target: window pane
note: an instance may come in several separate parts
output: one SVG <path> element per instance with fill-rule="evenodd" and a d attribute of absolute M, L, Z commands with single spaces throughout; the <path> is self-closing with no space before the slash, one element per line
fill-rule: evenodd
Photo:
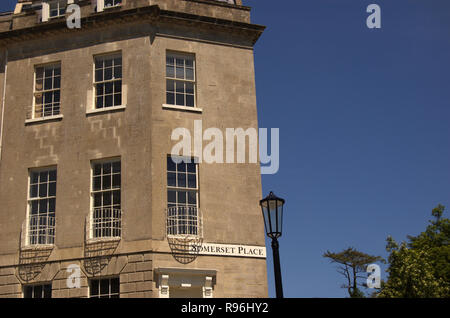
<path fill-rule="evenodd" d="M 57 177 L 57 173 L 56 170 L 52 170 L 50 171 L 49 172 L 49 181 L 56 181 Z"/>
<path fill-rule="evenodd" d="M 194 102 L 194 95 L 186 95 L 186 106 L 193 107 L 195 105 Z"/>
<path fill-rule="evenodd" d="M 99 285 L 99 281 L 98 280 L 94 280 L 92 281 L 91 282 L 91 286 L 90 290 L 91 296 L 97 296 L 99 292 L 98 285 Z"/>
<path fill-rule="evenodd" d="M 176 165 L 172 159 L 171 155 L 170 157 L 169 155 L 167 158 L 167 170 L 170 171 L 176 171 Z"/>
<path fill-rule="evenodd" d="M 111 206 L 112 204 L 112 192 L 104 192 L 103 195 L 103 206 Z"/>
<path fill-rule="evenodd" d="M 112 183 L 113 188 L 120 188 L 121 182 L 121 176 L 120 174 L 116 174 L 114 175 L 113 176 L 113 185 Z"/>
<path fill-rule="evenodd" d="M 45 285 L 44 288 L 44 298 L 51 298 L 52 292 L 52 285 Z"/>
<path fill-rule="evenodd" d="M 42 79 L 44 75 L 44 71 L 43 67 L 38 67 L 40 68 L 36 68 L 36 78 L 38 79 Z"/>
<path fill-rule="evenodd" d="M 52 79 L 51 77 L 49 78 L 45 78 L 44 83 L 44 88 L 45 90 L 49 90 L 52 89 Z"/>
<path fill-rule="evenodd" d="M 174 78 L 175 77 L 174 75 L 175 71 L 174 73 L 174 67 L 172 66 L 167 66 L 166 69 L 166 76 L 170 78 Z"/>
<path fill-rule="evenodd" d="M 113 204 L 117 206 L 118 204 L 120 207 L 121 202 L 120 191 L 113 191 Z"/>
<path fill-rule="evenodd" d="M 97 96 L 105 95 L 104 94 L 104 84 L 97 84 L 96 87 L 96 92 Z"/>
<path fill-rule="evenodd" d="M 179 191 L 178 194 L 178 203 L 181 204 L 185 204 L 186 202 L 186 192 L 184 191 Z"/>
<path fill-rule="evenodd" d="M 38 193 L 38 185 L 31 185 L 30 188 L 30 198 L 34 198 L 37 197 Z"/>
<path fill-rule="evenodd" d="M 109 82 L 105 84 L 105 94 L 112 94 L 113 92 L 113 83 L 111 82 Z"/>
<path fill-rule="evenodd" d="M 104 280 L 100 280 L 100 293 L 101 295 L 105 295 L 109 294 L 109 280 L 105 279 Z"/>
<path fill-rule="evenodd" d="M 120 93 L 122 90 L 122 81 L 115 81 L 114 84 L 114 92 L 116 93 Z"/>
<path fill-rule="evenodd" d="M 182 58 L 176 58 L 176 66 L 179 67 L 184 67 L 184 59 Z"/>
<path fill-rule="evenodd" d="M 177 81 L 176 84 L 176 92 L 179 93 L 184 93 L 185 91 L 184 86 L 184 82 Z"/>
<path fill-rule="evenodd" d="M 193 60 L 194 62 L 193 58 L 187 58 L 186 57 L 185 62 L 186 67 L 193 68 L 194 65 Z"/>
<path fill-rule="evenodd" d="M 185 78 L 184 73 L 184 68 L 182 67 L 176 67 L 176 78 L 180 79 L 184 79 Z"/>
<path fill-rule="evenodd" d="M 115 67 L 114 70 L 114 78 L 122 78 L 122 68 L 120 65 L 119 67 Z"/>
<path fill-rule="evenodd" d="M 111 279 L 111 293 L 116 294 L 120 293 L 119 292 L 119 286 L 120 288 L 119 279 L 117 278 L 115 279 Z"/>
<path fill-rule="evenodd" d="M 108 107 L 113 106 L 113 97 L 112 95 L 109 95 L 105 96 L 105 98 L 104 107 Z"/>
<path fill-rule="evenodd" d="M 105 68 L 112 67 L 113 59 L 109 58 L 104 58 L 104 66 Z"/>
<path fill-rule="evenodd" d="M 112 163 L 108 162 L 109 163 L 104 163 L 103 166 L 103 172 L 104 176 L 106 174 L 110 174 L 112 171 Z"/>
<path fill-rule="evenodd" d="M 45 67 L 44 70 L 44 77 L 47 78 L 51 78 L 53 75 L 53 68 L 51 67 Z"/>
<path fill-rule="evenodd" d="M 97 97 L 96 102 L 96 108 L 102 108 L 104 107 L 103 100 L 104 99 L 103 96 L 99 96 L 101 97 Z"/>
<path fill-rule="evenodd" d="M 173 92 L 175 89 L 175 82 L 172 80 L 167 80 L 166 83 L 166 87 L 168 88 L 166 88 L 168 92 Z"/>
<path fill-rule="evenodd" d="M 94 196 L 94 207 L 101 207 L 102 205 L 102 194 L 100 193 L 95 193 Z"/>
<path fill-rule="evenodd" d="M 101 175 L 102 167 L 102 165 L 100 164 L 95 164 L 94 167 L 94 175 Z"/>
<path fill-rule="evenodd" d="M 38 285 L 34 286 L 34 298 L 42 298 L 42 287 L 41 285 Z"/>
<path fill-rule="evenodd" d="M 173 93 L 167 93 L 167 99 L 166 103 L 170 105 L 174 105 L 175 103 L 174 97 L 175 99 L 175 97 Z"/>
<path fill-rule="evenodd" d="M 177 165 L 177 171 L 180 172 L 186 172 L 186 163 L 184 163 L 184 161 L 178 164 Z"/>
<path fill-rule="evenodd" d="M 56 182 L 53 182 L 49 183 L 48 197 L 49 196 L 56 196 Z"/>
<path fill-rule="evenodd" d="M 186 71 L 186 79 L 190 80 L 194 80 L 194 70 L 190 68 L 187 68 Z"/>
<path fill-rule="evenodd" d="M 196 205 L 197 203 L 196 196 L 196 192 L 188 192 L 188 204 Z"/>
<path fill-rule="evenodd" d="M 95 80 L 96 82 L 103 81 L 103 69 L 99 69 L 95 71 Z"/>
<path fill-rule="evenodd" d="M 39 177 L 39 173 L 36 172 L 32 172 L 31 175 L 31 183 L 34 184 L 34 183 L 38 183 Z"/>
<path fill-rule="evenodd" d="M 101 190 L 101 178 L 100 176 L 96 176 L 95 178 L 94 176 L 93 189 L 95 191 Z"/>
<path fill-rule="evenodd" d="M 193 162 L 189 163 L 187 163 L 187 172 L 193 173 L 197 172 L 196 171 L 197 164 L 196 164 Z M 191 160 L 194 161 L 196 160 Z"/>
<path fill-rule="evenodd" d="M 25 286 L 24 291 L 24 298 L 32 298 L 32 287 L 30 286 Z"/>
<path fill-rule="evenodd" d="M 34 214 L 38 214 L 39 206 L 39 202 L 35 200 L 36 201 L 32 201 L 31 206 L 31 212 L 34 216 Z"/>
<path fill-rule="evenodd" d="M 121 93 L 117 93 L 119 94 L 114 94 L 114 106 L 120 106 L 122 104 L 121 97 Z"/>
<path fill-rule="evenodd" d="M 41 91 L 43 88 L 43 79 L 36 79 L 36 83 L 35 88 L 36 91 Z"/>
<path fill-rule="evenodd" d="M 48 200 L 47 200 L 44 199 L 39 201 L 39 214 L 48 212 L 47 208 L 48 204 Z"/>
<path fill-rule="evenodd" d="M 176 105 L 184 106 L 184 95 L 182 94 L 176 94 Z"/>
<path fill-rule="evenodd" d="M 56 91 L 54 91 L 53 94 L 53 100 L 55 103 L 59 103 L 60 101 L 60 91 L 58 90 Z"/>
<path fill-rule="evenodd" d="M 189 94 L 194 94 L 194 83 L 187 82 L 186 85 L 186 93 Z"/>
<path fill-rule="evenodd" d="M 166 64 L 169 65 L 174 65 L 174 57 L 170 56 L 167 56 L 166 59 Z"/>
<path fill-rule="evenodd" d="M 96 69 L 100 69 L 103 68 L 103 60 L 100 58 L 96 58 L 95 63 L 95 67 Z"/>
<path fill-rule="evenodd" d="M 170 190 L 168 190 L 168 202 L 171 203 L 176 203 L 176 191 Z"/>
<path fill-rule="evenodd" d="M 39 184 L 39 197 L 46 197 L 47 195 L 47 183 L 43 183 Z"/>
<path fill-rule="evenodd" d="M 167 178 L 167 180 L 168 186 L 172 186 L 175 187 L 176 185 L 176 174 L 174 173 L 170 173 L 169 171 Z"/>
<path fill-rule="evenodd" d="M 177 177 L 178 184 L 176 185 L 179 187 L 186 187 L 186 174 L 182 173 L 179 173 Z"/>
<path fill-rule="evenodd" d="M 40 181 L 39 181 L 40 183 L 47 182 L 48 180 L 48 171 L 42 171 L 44 172 L 40 172 Z"/>
<path fill-rule="evenodd" d="M 113 173 L 116 173 L 121 172 L 121 162 L 119 161 L 112 163 L 112 169 Z"/>
<path fill-rule="evenodd" d="M 194 174 L 188 174 L 188 187 L 191 188 L 197 188 L 197 186 L 196 175 Z"/>
<path fill-rule="evenodd" d="M 112 78 L 112 68 L 106 68 L 105 70 L 104 79 L 105 81 L 113 79 Z"/>
<path fill-rule="evenodd" d="M 122 58 L 121 56 L 119 57 L 114 58 L 114 62 L 113 60 L 114 66 L 118 66 L 122 65 Z M 118 3 L 121 1 L 115 1 Z"/>
<path fill-rule="evenodd" d="M 60 88 L 61 80 L 61 79 L 59 76 L 54 78 L 53 88 L 58 89 L 56 88 Z"/>
<path fill-rule="evenodd" d="M 109 189 L 111 188 L 111 176 L 109 175 L 107 175 L 102 177 L 102 190 Z"/>
<path fill-rule="evenodd" d="M 49 212 L 55 212 L 56 200 L 54 199 L 49 199 L 48 213 Z"/>

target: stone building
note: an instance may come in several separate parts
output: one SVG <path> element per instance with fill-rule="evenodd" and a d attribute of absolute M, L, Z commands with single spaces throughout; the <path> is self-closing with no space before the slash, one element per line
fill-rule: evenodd
<path fill-rule="evenodd" d="M 25 1 L 19 0 L 14 11 L 0 14 L 0 95 L 2 99 L 0 118 L 0 297 L 268 297 L 263 220 L 258 203 L 262 195 L 259 163 L 202 163 L 193 155 L 180 162 L 172 160 L 172 131 L 181 126 L 193 132 L 195 121 L 201 121 L 203 128 L 257 128 L 257 117 L 253 47 L 265 27 L 250 23 L 250 9 L 239 0 L 105 0 Z"/>

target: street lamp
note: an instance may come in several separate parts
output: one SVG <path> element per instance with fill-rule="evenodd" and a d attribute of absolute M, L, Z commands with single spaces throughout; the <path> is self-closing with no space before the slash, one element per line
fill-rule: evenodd
<path fill-rule="evenodd" d="M 279 246 L 278 239 L 282 234 L 283 207 L 285 200 L 274 195 L 271 191 L 268 196 L 260 201 L 262 212 L 264 219 L 265 229 L 268 237 L 272 239 L 272 244 L 274 268 L 276 291 L 276 298 L 283 298 L 282 280 L 281 273 L 279 251 Z"/>

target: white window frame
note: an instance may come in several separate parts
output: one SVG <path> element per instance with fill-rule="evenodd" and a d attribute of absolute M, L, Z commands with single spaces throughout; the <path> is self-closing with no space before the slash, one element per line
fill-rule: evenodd
<path fill-rule="evenodd" d="M 32 297 L 29 298 L 45 298 L 45 289 L 46 286 L 50 286 L 50 297 L 46 297 L 47 298 L 52 298 L 52 284 L 50 283 L 45 283 L 43 284 L 38 284 L 28 285 L 24 285 L 23 288 L 22 292 L 23 294 L 23 298 L 25 298 L 25 289 L 27 288 L 31 288 L 32 290 L 31 295 L 32 293 Z M 42 287 L 41 296 L 42 297 L 34 297 L 35 293 L 35 288 L 39 286 L 40 287 Z"/>
<path fill-rule="evenodd" d="M 65 0 L 56 0 L 54 1 L 49 1 L 49 19 L 54 19 L 58 18 L 65 17 L 66 10 L 68 5 L 69 5 L 69 1 Z M 53 5 L 56 5 L 56 9 L 58 13 L 57 15 L 53 16 L 51 16 L 52 8 Z M 61 13 L 61 10 L 63 6 L 64 8 L 64 13 Z"/>
<path fill-rule="evenodd" d="M 102 12 L 106 9 L 114 8 L 122 6 L 122 4 L 123 0 L 114 0 L 115 3 L 116 1 L 119 2 L 111 6 L 106 6 L 105 4 L 105 0 L 97 0 L 96 3 L 96 7 L 97 7 L 96 11 L 98 12 Z"/>
<path fill-rule="evenodd" d="M 51 167 L 46 167 L 31 169 L 29 169 L 28 177 L 27 206 L 26 227 L 25 246 L 29 247 L 32 246 L 54 246 L 54 242 L 56 238 L 56 203 L 58 182 L 57 167 L 55 166 L 49 166 Z M 33 243 L 31 241 L 30 230 L 30 223 L 32 215 L 32 203 L 35 201 L 39 202 L 41 200 L 49 200 L 54 198 L 55 202 L 54 221 L 53 229 L 54 233 L 53 238 L 53 242 L 39 243 L 39 233 L 37 236 L 37 242 Z M 56 173 L 56 188 L 54 196 L 48 196 L 49 179 L 47 182 L 47 197 L 41 197 L 31 198 L 30 192 L 32 183 L 31 180 L 32 173 L 48 172 L 55 171 Z M 50 218 L 49 212 L 47 209 L 46 216 L 48 218 Z M 47 226 L 46 231 L 48 232 L 50 228 L 47 221 Z M 40 182 L 38 182 L 38 187 L 37 191 L 39 196 L 39 186 Z M 38 216 L 39 212 L 35 215 Z"/>
<path fill-rule="evenodd" d="M 123 64 L 123 58 L 122 51 L 113 52 L 100 54 L 98 54 L 93 56 L 93 100 L 92 109 L 87 112 L 91 113 L 107 111 L 125 108 L 124 97 L 125 99 L 124 88 L 124 81 L 123 83 L 124 78 L 123 73 L 124 69 Z M 115 78 L 113 72 L 113 78 L 110 80 L 105 80 L 103 72 L 103 81 L 96 81 L 96 58 L 112 58 L 113 60 L 118 57 L 122 58 L 121 59 L 121 78 Z M 97 109 L 97 84 L 104 84 L 112 82 L 113 83 L 117 81 L 121 81 L 121 91 L 120 93 L 121 97 L 121 101 L 120 105 L 114 105 L 114 84 L 113 87 L 113 92 L 112 96 L 113 102 L 113 106 L 105 106 L 104 104 L 105 98 L 105 94 L 103 94 L 103 107 Z"/>
<path fill-rule="evenodd" d="M 36 65 L 34 66 L 33 87 L 33 98 L 32 105 L 31 114 L 27 115 L 28 119 L 35 119 L 42 120 L 54 118 L 62 117 L 61 112 L 61 101 L 62 93 L 61 95 L 62 89 L 61 90 L 62 82 L 62 63 L 59 61 L 55 62 Z M 60 73 L 59 78 L 60 76 L 60 88 L 55 89 L 52 82 L 52 89 L 44 90 L 45 84 L 45 67 L 51 67 L 55 68 L 59 67 Z M 59 110 L 57 114 L 53 114 L 54 112 L 54 105 L 52 102 L 52 115 L 45 115 L 44 98 L 45 93 L 51 92 L 52 93 L 57 92 L 55 91 L 59 91 L 60 98 L 59 103 Z M 37 92 L 37 70 L 40 68 L 44 68 L 44 74 L 42 86 L 42 90 Z M 36 115 L 36 97 L 38 94 L 42 94 L 43 101 L 42 106 L 42 115 L 38 117 Z M 52 81 L 54 81 L 55 76 L 52 74 Z"/>
<path fill-rule="evenodd" d="M 122 236 L 123 228 L 122 224 L 120 224 L 120 236 L 114 236 L 112 232 L 110 236 L 95 236 L 94 229 L 94 209 L 100 208 L 98 209 L 108 208 L 115 209 L 113 204 L 104 207 L 103 201 L 101 207 L 95 207 L 95 194 L 100 193 L 118 191 L 120 192 L 120 208 L 121 214 L 123 214 L 122 203 L 122 162 L 121 157 L 116 157 L 112 158 L 109 158 L 91 161 L 91 182 L 90 192 L 91 202 L 90 206 L 91 206 L 89 218 L 90 222 L 89 233 L 89 240 L 100 240 L 117 239 Z M 119 188 L 113 188 L 111 179 L 111 188 L 109 189 L 94 190 L 94 173 L 95 165 L 100 164 L 109 163 L 114 164 L 112 163 L 119 162 L 121 166 L 120 171 L 120 177 L 121 179 Z M 103 178 L 103 172 L 100 177 Z M 111 177 L 113 174 L 111 170 Z"/>
<path fill-rule="evenodd" d="M 106 298 L 101 296 L 108 296 L 107 298 L 120 298 L 120 276 L 115 276 L 117 277 L 103 277 L 93 278 L 89 280 L 89 298 Z M 108 294 L 101 294 L 100 286 L 101 282 L 101 281 L 105 281 L 106 279 L 108 282 Z M 112 285 L 111 281 L 117 279 L 118 281 L 118 288 L 119 288 L 117 293 L 113 293 L 112 290 Z M 98 294 L 93 296 L 91 293 L 92 293 L 92 285 L 94 282 L 98 283 Z M 112 296 L 118 296 L 116 297 L 110 297 Z"/>
<path fill-rule="evenodd" d="M 59 15 L 54 17 L 50 17 L 50 4 L 54 2 L 61 1 L 63 0 L 55 0 L 53 1 L 44 1 L 42 2 L 41 17 L 41 21 L 44 22 L 48 22 L 50 19 L 59 18 L 65 15 Z M 69 4 L 73 4 L 74 2 L 74 0 L 67 0 L 66 9 Z"/>
<path fill-rule="evenodd" d="M 196 188 L 188 188 L 188 178 L 186 181 L 186 187 L 180 187 L 177 185 L 178 181 L 178 167 L 176 164 L 175 180 L 176 178 L 176 186 L 169 186 L 168 179 L 168 173 L 174 173 L 173 171 L 169 171 L 167 165 L 167 161 L 166 162 L 166 174 L 167 196 L 167 207 L 169 207 L 169 203 L 168 192 L 171 191 L 176 191 L 176 201 L 175 206 L 182 206 L 193 207 L 197 208 L 197 212 L 199 209 L 199 194 L 200 190 L 199 183 L 199 165 L 194 158 L 179 156 L 175 156 L 182 159 L 190 160 L 194 164 L 196 168 L 196 172 L 192 173 L 187 171 L 180 173 L 185 173 L 187 177 L 195 174 L 196 180 Z M 196 204 L 189 204 L 186 197 L 186 204 L 178 204 L 178 191 L 189 192 L 196 192 Z M 167 155 L 167 160 L 171 158 L 171 155 Z"/>
<path fill-rule="evenodd" d="M 188 53 L 176 52 L 168 50 L 166 51 L 165 66 L 164 68 L 165 72 L 165 96 L 164 94 L 165 103 L 162 105 L 166 108 L 174 108 L 190 110 L 198 110 L 197 103 L 197 70 L 196 55 L 192 53 Z M 189 83 L 193 84 L 193 94 L 187 94 L 185 88 L 183 93 L 184 99 L 184 105 L 178 105 L 176 101 L 176 88 L 174 85 L 174 91 L 170 92 L 168 89 L 168 81 L 173 81 L 175 86 L 178 81 L 184 84 Z M 183 67 L 184 71 L 184 78 L 177 78 L 176 73 L 177 66 L 176 65 L 176 60 L 181 59 L 185 60 L 188 58 L 192 59 L 193 63 L 193 79 L 187 79 L 186 73 L 186 69 L 191 67 L 186 67 L 185 61 Z M 173 77 L 168 76 L 167 70 L 169 57 L 174 58 L 174 72 Z M 187 106 L 187 100 L 186 96 L 193 95 L 193 106 Z M 174 94 L 174 102 L 169 104 L 168 97 L 169 92 Z"/>

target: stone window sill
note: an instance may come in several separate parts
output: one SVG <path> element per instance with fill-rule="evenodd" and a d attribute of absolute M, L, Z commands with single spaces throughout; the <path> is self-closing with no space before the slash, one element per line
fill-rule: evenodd
<path fill-rule="evenodd" d="M 61 114 L 57 115 L 51 116 L 37 118 L 27 119 L 25 121 L 26 126 L 27 124 L 40 123 L 52 121 L 61 120 L 63 119 L 63 115 Z"/>
<path fill-rule="evenodd" d="M 88 110 L 86 113 L 86 115 L 92 115 L 104 113 L 119 111 L 123 111 L 126 109 L 126 105 L 122 105 L 120 106 L 114 106 Z"/>
<path fill-rule="evenodd" d="M 38 244 L 34 245 L 28 245 L 21 247 L 21 250 L 24 251 L 44 250 L 49 250 L 53 249 L 55 245 L 53 244 Z"/>
<path fill-rule="evenodd" d="M 185 106 L 181 106 L 164 104 L 162 106 L 163 109 L 168 109 L 186 111 L 191 112 L 202 113 L 202 109 L 201 108 Z"/>

